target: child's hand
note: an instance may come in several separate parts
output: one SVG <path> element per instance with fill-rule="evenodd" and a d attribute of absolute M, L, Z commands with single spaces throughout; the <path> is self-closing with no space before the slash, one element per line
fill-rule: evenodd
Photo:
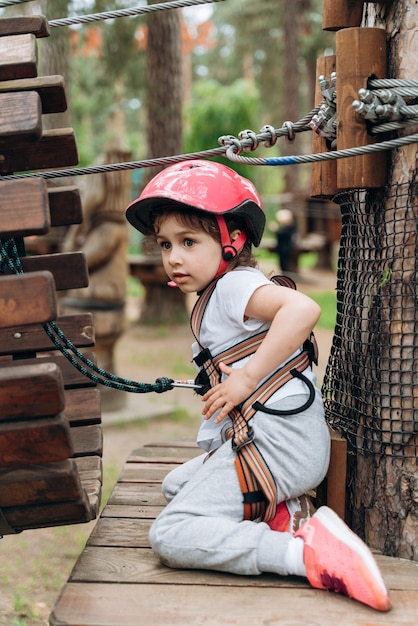
<path fill-rule="evenodd" d="M 255 390 L 257 383 L 249 379 L 244 368 L 232 368 L 220 362 L 219 368 L 228 378 L 208 391 L 202 398 L 205 403 L 202 413 L 205 419 L 209 420 L 215 412 L 221 409 L 220 414 L 215 418 L 215 423 L 220 423 L 229 413 L 232 409 L 240 404 Z"/>

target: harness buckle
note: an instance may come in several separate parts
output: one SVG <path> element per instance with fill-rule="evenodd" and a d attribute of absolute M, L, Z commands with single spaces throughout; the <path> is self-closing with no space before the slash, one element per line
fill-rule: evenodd
<path fill-rule="evenodd" d="M 238 452 L 244 447 L 253 442 L 255 437 L 254 430 L 251 426 L 247 424 L 247 430 L 240 435 L 233 437 L 232 440 L 231 445 L 234 452 Z"/>

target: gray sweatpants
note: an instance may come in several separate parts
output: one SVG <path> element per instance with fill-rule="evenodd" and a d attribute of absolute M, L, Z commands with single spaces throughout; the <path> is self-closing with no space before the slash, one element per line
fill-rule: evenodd
<path fill-rule="evenodd" d="M 235 455 L 231 446 L 231 441 L 227 441 L 204 462 L 206 455 L 202 455 L 173 470 L 166 478 L 163 485 L 163 492 L 169 502 L 152 525 L 150 532 L 150 541 L 152 547 L 163 563 L 173 568 L 192 568 L 222 571 L 244 575 L 257 575 L 263 572 L 272 572 L 286 576 L 285 555 L 291 535 L 271 530 L 266 523 L 243 520 L 243 499 L 234 464 Z M 318 396 L 312 406 L 305 412 L 289 417 L 272 416 L 259 412 L 255 414 L 251 422 L 255 433 L 255 441 L 276 481 L 278 502 L 296 497 L 316 487 L 325 477 L 329 465 L 330 442 L 328 428 L 325 422 L 322 401 Z M 303 405 L 307 396 L 299 395 L 281 400 L 277 408 L 287 409 Z"/>

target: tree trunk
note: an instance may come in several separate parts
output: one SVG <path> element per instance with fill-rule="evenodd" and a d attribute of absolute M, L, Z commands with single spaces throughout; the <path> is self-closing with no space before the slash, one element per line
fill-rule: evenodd
<path fill-rule="evenodd" d="M 182 153 L 182 73 L 180 15 L 177 10 L 166 10 L 148 14 L 148 37 L 146 70 L 147 76 L 147 128 L 148 158 L 154 158 Z M 186 298 L 178 291 L 157 280 L 153 286 L 144 283 L 146 290 L 146 296 L 143 303 L 140 321 L 145 323 L 176 322 L 187 319 Z M 145 173 L 144 181 L 145 185 L 161 168 L 148 168 Z M 157 263 L 161 264 L 159 248 L 155 248 L 154 253 Z"/>
<path fill-rule="evenodd" d="M 351 457 L 349 469 L 349 492 L 351 520 L 354 530 L 364 535 L 367 543 L 389 555 L 418 560 L 418 497 L 416 411 L 418 392 L 416 376 L 417 364 L 417 306 L 416 302 L 417 242 L 416 224 L 418 219 L 417 194 L 417 145 L 413 144 L 390 153 L 391 164 L 387 190 L 381 202 L 374 235 L 369 237 L 369 248 L 359 252 L 375 260 L 379 270 L 387 268 L 386 280 L 377 287 L 372 285 L 373 294 L 363 326 L 369 334 L 366 342 L 369 365 L 375 368 L 376 377 L 367 390 L 362 382 L 363 394 L 373 393 L 374 406 L 370 415 L 363 415 L 363 428 L 377 417 L 382 427 L 381 434 L 381 446 L 370 454 L 358 453 Z M 418 51 L 416 36 L 418 25 L 418 5 L 407 0 L 383 4 L 369 3 L 363 17 L 363 26 L 380 26 L 386 28 L 389 50 L 389 77 L 401 79 L 418 79 L 418 68 L 415 62 Z M 412 134 L 409 126 L 402 134 Z M 401 189 L 405 199 L 400 203 Z"/>

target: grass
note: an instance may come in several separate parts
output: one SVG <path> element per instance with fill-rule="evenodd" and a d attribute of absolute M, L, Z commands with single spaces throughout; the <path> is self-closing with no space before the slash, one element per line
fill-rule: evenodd
<path fill-rule="evenodd" d="M 313 293 L 307 292 L 305 293 L 320 306 L 322 311 L 321 316 L 316 325 L 318 327 L 327 330 L 334 330 L 336 321 L 337 306 L 336 297 L 336 293 L 332 291 L 325 291 L 323 292 L 317 292 Z"/>

